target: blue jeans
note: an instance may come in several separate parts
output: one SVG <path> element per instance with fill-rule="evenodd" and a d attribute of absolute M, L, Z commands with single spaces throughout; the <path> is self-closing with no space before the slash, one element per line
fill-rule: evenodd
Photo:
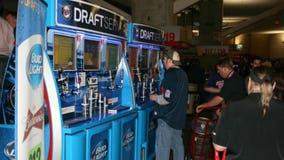
<path fill-rule="evenodd" d="M 184 160 L 184 146 L 182 136 L 182 130 L 177 130 L 169 126 L 167 123 L 160 119 L 158 119 L 157 138 L 157 145 L 156 156 L 156 160 L 169 160 L 170 152 L 171 148 L 173 152 L 173 160 Z"/>

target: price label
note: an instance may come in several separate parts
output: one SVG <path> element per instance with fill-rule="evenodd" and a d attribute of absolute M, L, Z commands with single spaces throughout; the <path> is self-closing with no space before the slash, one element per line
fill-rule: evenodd
<path fill-rule="evenodd" d="M 29 156 L 29 160 L 41 160 L 42 150 L 41 145 L 42 147 L 41 143 L 37 145 L 29 151 L 28 158 Z"/>

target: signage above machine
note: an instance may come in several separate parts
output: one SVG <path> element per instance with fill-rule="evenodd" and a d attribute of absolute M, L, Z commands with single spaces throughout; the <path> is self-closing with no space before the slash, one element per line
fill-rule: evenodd
<path fill-rule="evenodd" d="M 139 43 L 139 42 L 159 45 L 163 45 L 163 31 L 159 29 L 146 25 L 134 23 L 129 25 L 129 29 L 131 30 L 132 35 L 130 38 L 130 42 L 135 42 Z"/>
<path fill-rule="evenodd" d="M 205 45 L 203 46 L 198 46 L 197 48 L 198 54 L 199 56 L 206 55 L 221 56 L 223 56 L 227 54 L 228 52 L 229 54 L 229 46 L 213 45 Z"/>
<path fill-rule="evenodd" d="M 86 1 L 76 0 L 68 1 L 70 0 L 57 0 L 56 9 L 57 10 L 56 17 L 56 25 L 64 27 L 76 29 L 81 30 L 113 36 L 124 39 L 128 38 L 127 37 L 127 28 L 128 20 L 124 17 L 107 9 L 101 7 L 87 2 Z"/>

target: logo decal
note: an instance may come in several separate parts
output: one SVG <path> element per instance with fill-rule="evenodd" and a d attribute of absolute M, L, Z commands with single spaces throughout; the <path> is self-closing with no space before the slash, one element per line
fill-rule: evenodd
<path fill-rule="evenodd" d="M 6 145 L 4 149 L 4 153 L 8 159 L 13 160 L 15 159 L 15 141 L 12 141 L 10 142 Z"/>
<path fill-rule="evenodd" d="M 25 131 L 23 139 L 23 143 L 25 141 L 28 136 L 30 132 L 33 127 L 40 129 L 44 128 L 43 127 L 43 117 L 44 119 L 43 114 L 44 110 L 43 106 L 34 114 L 33 115 L 29 109 L 28 111 L 27 120 L 26 124 Z"/>
<path fill-rule="evenodd" d="M 27 64 L 27 75 L 29 82 L 34 90 L 38 88 L 41 81 L 42 81 L 43 65 L 43 55 L 42 48 L 40 44 L 37 44 L 33 46 L 30 51 Z"/>
<path fill-rule="evenodd" d="M 134 131 L 130 128 L 129 128 L 123 137 L 123 146 L 124 148 L 128 146 L 128 144 L 129 144 L 134 141 Z"/>
<path fill-rule="evenodd" d="M 137 27 L 133 28 L 135 29 L 135 36 L 138 37 L 139 37 L 139 28 L 135 28 Z"/>
<path fill-rule="evenodd" d="M 105 140 L 100 141 L 96 146 L 92 152 L 91 159 L 92 160 L 105 160 L 107 157 L 108 150 L 108 146 L 107 142 L 108 142 L 105 138 Z"/>
<path fill-rule="evenodd" d="M 170 98 L 171 94 L 171 91 L 170 90 L 166 90 L 165 92 L 165 96 L 166 98 Z"/>
<path fill-rule="evenodd" d="M 72 11 L 70 5 L 64 5 L 62 8 L 62 14 L 65 20 L 70 20 L 71 19 Z"/>

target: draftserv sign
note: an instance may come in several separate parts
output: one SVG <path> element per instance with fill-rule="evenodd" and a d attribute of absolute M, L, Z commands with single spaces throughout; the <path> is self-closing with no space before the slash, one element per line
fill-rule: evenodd
<path fill-rule="evenodd" d="M 71 0 L 57 0 L 56 11 L 57 9 L 56 25 L 64 27 L 87 31 L 97 33 L 115 36 L 119 38 L 126 39 L 127 37 L 127 25 L 128 21 L 125 17 L 107 9 L 101 7 L 97 5 L 92 4 L 85 1 L 75 0 L 69 1 Z"/>

